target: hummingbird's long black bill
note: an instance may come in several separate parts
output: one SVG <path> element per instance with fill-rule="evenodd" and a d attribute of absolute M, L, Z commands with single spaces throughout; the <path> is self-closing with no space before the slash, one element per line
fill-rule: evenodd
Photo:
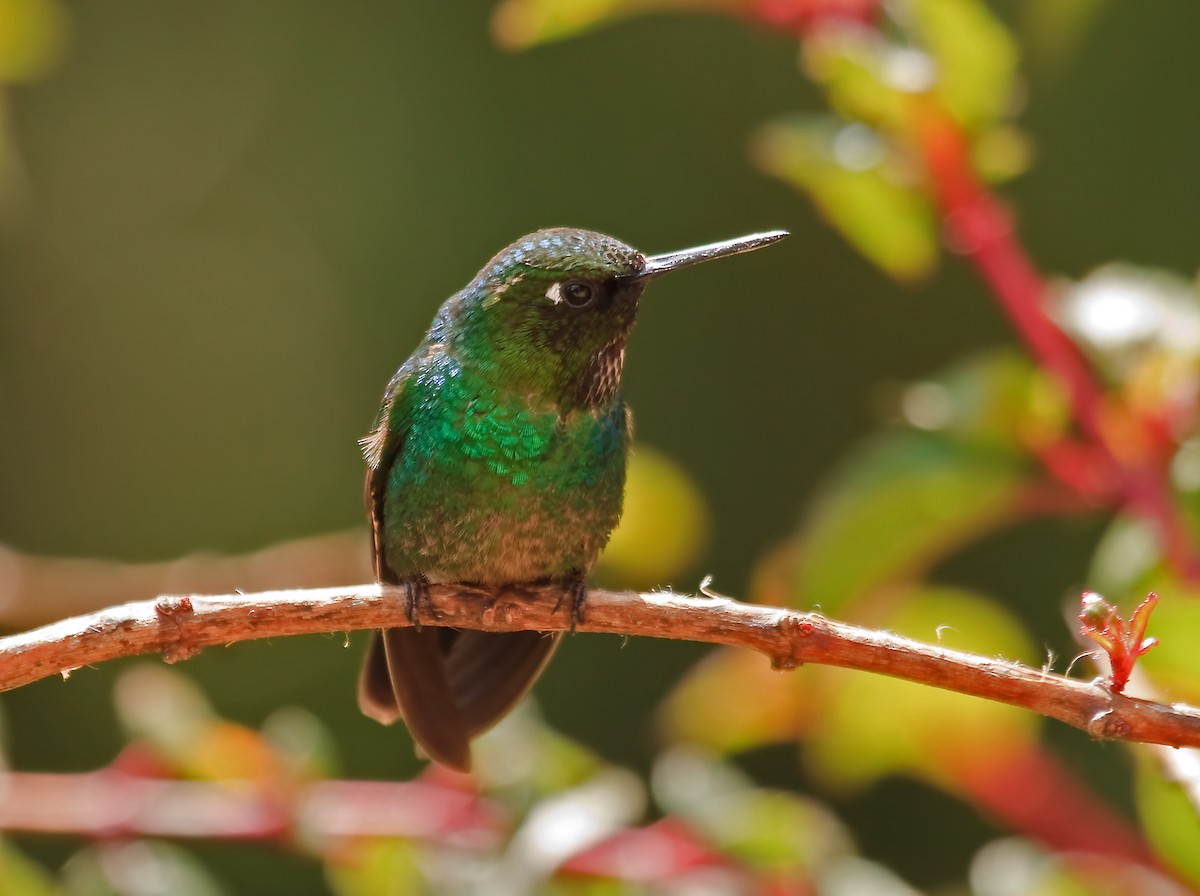
<path fill-rule="evenodd" d="M 663 273 L 711 260 L 756 250 L 781 240 L 789 235 L 788 231 L 776 230 L 732 239 L 689 249 L 647 257 L 645 267 L 637 276 L 638 280 L 655 277 Z"/>

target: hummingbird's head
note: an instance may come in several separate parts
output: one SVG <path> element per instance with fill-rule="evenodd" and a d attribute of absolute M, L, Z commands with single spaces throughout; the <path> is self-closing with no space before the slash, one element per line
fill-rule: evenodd
<path fill-rule="evenodd" d="M 641 252 L 611 237 L 585 230 L 556 228 L 528 234 L 497 254 L 458 296 L 453 331 L 458 339 L 470 340 L 463 353 L 475 363 L 490 365 L 497 380 L 534 394 L 545 394 L 565 409 L 596 406 L 611 400 L 619 387 L 626 341 L 635 321 L 639 300 L 647 281 L 642 275 L 647 261 Z"/>
<path fill-rule="evenodd" d="M 443 331 L 460 346 L 459 356 L 490 368 L 494 381 L 554 400 L 562 410 L 594 407 L 611 401 L 619 389 L 626 341 L 636 319 L 639 300 L 648 282 L 662 273 L 699 262 L 755 249 L 786 236 L 781 230 L 668 254 L 650 257 L 611 237 L 587 230 L 555 228 L 530 233 L 497 254 L 442 311 Z"/>

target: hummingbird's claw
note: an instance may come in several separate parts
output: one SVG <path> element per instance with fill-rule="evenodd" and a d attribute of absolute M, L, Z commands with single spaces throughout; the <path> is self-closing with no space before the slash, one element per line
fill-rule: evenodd
<path fill-rule="evenodd" d="M 405 614 L 415 630 L 420 630 L 422 626 L 419 617 L 419 610 L 423 608 L 427 610 L 430 616 L 436 619 L 440 618 L 440 614 L 432 605 L 429 598 L 428 581 L 424 576 L 417 575 L 404 581 L 403 585 L 405 590 Z"/>
<path fill-rule="evenodd" d="M 583 621 L 584 617 L 583 609 L 587 598 L 587 582 L 582 574 L 575 574 L 564 583 L 564 587 L 554 608 L 555 614 L 559 611 L 565 601 L 570 600 L 570 633 L 574 634 L 577 625 Z"/>

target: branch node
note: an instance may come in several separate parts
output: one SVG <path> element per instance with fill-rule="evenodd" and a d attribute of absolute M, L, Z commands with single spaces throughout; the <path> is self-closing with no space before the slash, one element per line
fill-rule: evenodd
<path fill-rule="evenodd" d="M 798 657 L 796 639 L 811 636 L 815 630 L 813 622 L 808 618 L 785 612 L 778 620 L 775 626 L 785 649 L 771 654 L 771 665 L 775 671 L 791 671 L 804 664 Z"/>
<path fill-rule="evenodd" d="M 195 612 L 190 596 L 176 596 L 164 595 L 156 599 L 154 606 L 155 613 L 161 621 L 173 620 L 178 624 L 178 616 L 190 616 Z"/>
<path fill-rule="evenodd" d="M 1112 707 L 1107 707 L 1095 713 L 1088 721 L 1087 728 L 1089 735 L 1098 740 L 1123 740 L 1128 738 L 1131 732 L 1129 723 L 1118 715 Z"/>
<path fill-rule="evenodd" d="M 189 659 L 200 652 L 200 646 L 188 642 L 184 630 L 184 624 L 194 616 L 194 606 L 189 596 L 162 596 L 154 601 L 154 612 L 163 630 L 163 641 L 160 649 L 164 662 L 172 664 Z"/>

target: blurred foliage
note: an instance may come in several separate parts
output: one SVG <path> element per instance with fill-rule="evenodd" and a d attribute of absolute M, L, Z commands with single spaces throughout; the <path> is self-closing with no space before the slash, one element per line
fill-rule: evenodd
<path fill-rule="evenodd" d="M 58 0 L 3 0 L 0 4 L 0 83 L 22 82 L 45 75 L 59 59 L 63 51 L 67 22 L 64 12 Z"/>
<path fill-rule="evenodd" d="M 653 821 L 646 813 L 650 794 L 637 775 L 613 765 L 547 729 L 527 706 L 478 741 L 474 781 L 432 766 L 412 785 L 350 781 L 354 804 L 314 817 L 305 808 L 330 763 L 305 766 L 305 774 L 282 777 L 269 771 L 292 766 L 292 754 L 272 733 L 273 721 L 256 730 L 221 719 L 180 672 L 143 664 L 130 669 L 119 679 L 117 703 L 132 738 L 116 763 L 130 786 L 113 794 L 112 816 L 127 819 L 122 841 L 85 848 L 66 862 L 58 889 L 50 876 L 11 851 L 0 855 L 5 893 L 19 896 L 58 893 L 127 896 L 166 892 L 188 896 L 229 892 L 183 849 L 138 836 L 140 823 L 171 818 L 177 838 L 230 837 L 309 851 L 326 862 L 329 888 L 342 896 L 423 892 L 555 893 L 660 891 L 681 886 L 719 886 L 722 892 L 755 892 L 766 886 L 788 893 L 856 858 L 845 827 L 820 803 L 791 794 L 760 788 L 730 764 L 697 748 L 677 748 L 662 754 L 651 776 L 654 800 L 672 822 Z M 165 788 L 150 796 L 133 795 L 136 782 L 184 780 L 205 782 L 211 793 L 189 792 L 191 811 L 179 815 Z M 231 816 L 220 809 L 221 795 L 232 787 L 258 801 L 259 810 Z M 373 800 L 398 800 L 409 803 L 398 819 L 360 814 Z M 86 826 L 92 819 L 87 806 L 42 806 Z M 332 736 L 311 719 L 315 740 L 331 744 Z M 389 823 L 412 830 L 408 836 L 386 835 Z M 396 786 L 413 788 L 406 795 L 388 796 Z M 340 823 L 338 814 L 357 809 L 356 816 Z M 291 814 L 280 829 L 279 812 Z M 464 808 L 446 812 L 448 801 Z"/>
<path fill-rule="evenodd" d="M 0 217 L 5 212 L 4 206 L 11 205 L 18 192 L 13 189 L 19 168 L 4 92 L 10 86 L 41 77 L 53 69 L 63 53 L 67 30 L 67 19 L 58 0 L 0 0 Z"/>
<path fill-rule="evenodd" d="M 430 766 L 413 782 L 338 781 L 324 776 L 331 763 L 308 767 L 305 775 L 274 778 L 244 764 L 247 752 L 276 770 L 292 764 L 290 752 L 272 733 L 273 722 L 257 730 L 220 718 L 181 672 L 137 664 L 119 679 L 118 709 L 130 727 L 130 741 L 108 771 L 124 776 L 104 810 L 122 821 L 120 835 L 78 850 L 54 876 L 0 841 L 0 883 L 11 896 L 152 896 L 216 896 L 234 891 L 190 852 L 188 842 L 216 837 L 310 854 L 324 863 L 327 891 L 343 896 L 461 892 L 570 894 L 715 892 L 720 893 L 816 893 L 838 896 L 871 893 L 918 893 L 887 868 L 863 856 L 846 825 L 821 800 L 760 785 L 726 758 L 693 743 L 665 748 L 654 764 L 648 783 L 548 729 L 528 704 L 476 742 L 477 772 L 470 778 Z M 1132 873 L 1148 886 L 1161 887 L 1162 879 L 1099 855 L 1089 864 L 1056 857 L 1027 841 L 1009 838 L 984 845 L 974 861 L 970 893 L 982 896 L 1015 892 L 1056 894 L 1140 892 L 1110 880 Z M 69 798 L 71 774 L 54 802 L 16 808 L 27 817 L 50 811 L 69 829 L 85 830 L 98 821 L 95 808 Z M 130 705 L 133 695 L 147 691 L 150 705 L 178 701 L 184 708 L 172 721 L 145 732 L 147 709 Z M 926 722 L 935 740 L 963 722 L 960 714 L 939 718 L 936 712 Z M 182 720 L 193 734 L 191 749 L 164 729 Z M 323 810 L 319 788 L 340 788 L 340 803 Z M 142 829 L 169 824 L 176 843 L 166 843 Z M 315 718 L 305 724 L 321 743 L 334 741 Z M 978 759 L 1009 746 L 1001 741 L 983 745 Z M 236 814 L 223 805 L 232 793 L 242 801 Z M 964 747 L 961 742 L 942 746 L 942 755 Z M 173 793 L 171 787 L 186 780 L 191 790 Z M 850 733 L 847 754 L 861 752 Z M 1142 805 L 1164 797 L 1148 792 Z M 1020 879 L 1025 890 L 1001 884 Z M 945 703 L 966 699 L 944 693 Z M 370 810 L 385 803 L 396 811 Z"/>
<path fill-rule="evenodd" d="M 829 120 L 806 118 L 778 122 L 762 131 L 754 148 L 756 162 L 763 170 L 808 193 L 822 213 L 870 260 L 896 278 L 911 279 L 928 273 L 937 258 L 938 243 L 933 211 L 924 197 L 906 183 L 907 173 L 897 169 L 898 160 L 886 158 L 887 149 L 876 132 L 861 125 L 843 125 Z"/>
<path fill-rule="evenodd" d="M 844 460 L 809 507 L 785 562 L 759 578 L 757 599 L 779 598 L 927 640 L 934 636 L 978 653 L 1036 661 L 1020 622 L 987 596 L 928 584 L 929 573 L 968 544 L 1040 514 L 1097 510 L 1105 500 L 1106 451 L 1127 468 L 1153 468 L 1159 455 L 1170 454 L 1172 471 L 1184 466 L 1195 425 L 1200 304 L 1189 284 L 1169 275 L 1117 267 L 1059 287 L 1052 309 L 1060 324 L 1108 378 L 1099 449 L 1074 430 L 1073 413 L 1054 378 L 1012 352 L 982 356 L 908 389 L 899 402 L 899 422 Z M 767 22 L 800 31 L 803 71 L 823 90 L 833 114 L 793 116 L 766 127 L 751 149 L 759 166 L 810 196 L 818 210 L 866 257 L 893 277 L 909 281 L 929 274 L 938 256 L 942 214 L 985 214 L 989 207 L 975 204 L 973 178 L 992 184 L 1021 174 L 1032 159 L 1028 141 L 1010 119 L 1019 107 L 1016 42 L 1005 25 L 979 0 L 911 0 L 874 9 L 818 3 L 766 4 L 757 10 Z M 974 783 L 1038 747 L 1026 714 L 884 679 L 821 669 L 774 677 L 743 655 L 723 650 L 693 669 L 663 710 L 668 737 L 734 754 L 775 742 L 802 741 L 814 777 L 830 784 L 863 786 L 886 775 L 908 774 L 970 799 Z M 1150 641 L 1142 640 L 1150 602 L 1125 621 L 1110 604 L 1103 624 L 1095 619 L 1093 595 L 1083 603 L 1084 635 L 1098 640 L 1111 659 L 1113 688 L 1119 690 Z M 498 9 L 497 22 L 519 45 L 566 36 L 576 28 L 558 16 L 581 12 L 580 4 L 511 0 Z M 586 20 L 629 14 L 629 4 L 587 6 Z M 1079 26 L 1084 9 L 1044 26 L 1066 32 Z M 1033 780 L 1029 792 L 1009 794 L 1008 801 L 1037 799 Z M 951 244 L 959 252 L 975 252 L 975 244 Z M 992 809 L 1008 816 L 1004 796 Z M 1072 890 L 1067 880 L 1046 891 Z M 955 168 L 960 152 L 969 167 Z"/>
<path fill-rule="evenodd" d="M 62 892 L 53 879 L 46 871 L 30 861 L 22 854 L 5 841 L 0 840 L 0 888 L 7 894 L 14 896 L 55 896 Z"/>
<path fill-rule="evenodd" d="M 674 460 L 640 443 L 632 450 L 627 468 L 624 506 L 621 520 L 602 556 L 595 575 L 602 581 L 611 581 L 621 587 L 644 590 L 668 584 L 693 567 L 708 545 L 712 524 L 709 510 L 697 485 Z"/>
<path fill-rule="evenodd" d="M 818 776 L 836 786 L 864 786 L 888 775 L 907 774 L 953 790 L 960 786 L 957 775 L 997 765 L 1005 757 L 1027 750 L 1039 722 L 1027 712 L 928 687 L 919 687 L 882 676 L 853 675 L 839 670 L 818 684 L 822 714 L 807 742 L 812 746 L 807 756 Z M 974 653 L 1029 661 L 1033 652 L 1018 622 L 1006 611 L 986 599 L 954 589 L 929 588 L 917 593 L 899 595 L 894 608 L 878 619 L 878 626 L 924 641 L 931 641 Z M 860 712 L 864 705 L 873 709 L 868 713 Z"/>
<path fill-rule="evenodd" d="M 218 882 L 198 859 L 186 849 L 161 841 L 138 840 L 133 842 L 104 844 L 83 850 L 71 857 L 63 868 L 61 886 L 64 893 L 70 896 L 152 896 L 168 893 L 184 896 L 224 896 L 230 891 Z"/>
<path fill-rule="evenodd" d="M 1195 848 L 1200 829 L 1195 802 L 1195 751 L 1183 751 L 1182 756 L 1170 758 L 1179 762 L 1173 766 L 1163 762 L 1164 757 L 1148 750 L 1137 758 L 1135 769 L 1135 795 L 1139 817 L 1149 839 L 1165 864 L 1195 887 L 1200 885 L 1200 859 Z"/>
<path fill-rule="evenodd" d="M 1037 719 L 1014 709 L 889 679 L 822 667 L 780 675 L 747 651 L 715 650 L 684 673 L 657 716 L 664 746 L 646 776 L 547 728 L 529 705 L 480 740 L 471 780 L 430 767 L 406 784 L 341 779 L 343 731 L 358 722 L 276 704 L 276 688 L 322 688 L 330 674 L 305 668 L 245 673 L 233 652 L 223 656 L 235 701 L 260 688 L 272 708 L 256 725 L 221 713 L 179 672 L 141 665 L 125 671 L 113 686 L 125 747 L 107 770 L 130 784 L 195 785 L 202 797 L 176 816 L 175 844 L 138 827 L 149 816 L 130 811 L 120 835 L 78 824 L 90 844 L 44 871 L 36 842 L 0 843 L 0 892 L 18 894 L 233 893 L 220 864 L 201 861 L 186 843 L 216 837 L 277 848 L 321 868 L 323 888 L 345 896 L 400 893 L 918 893 L 832 806 L 900 778 L 947 797 L 962 809 L 942 830 L 980 814 L 998 829 L 953 858 L 920 818 L 884 819 L 889 840 L 918 837 L 955 894 L 1200 893 L 1194 846 L 1200 776 L 1194 752 L 1129 749 L 1137 825 L 1114 812 L 1085 769 L 1053 761 Z M 1149 627 L 1163 643 L 1141 660 L 1145 616 L 1132 615 L 1133 640 L 1107 637 L 1126 624 L 1114 604 L 1086 622 L 1112 657 L 1118 641 L 1127 649 L 1131 691 L 1165 699 L 1200 700 L 1194 658 L 1200 635 L 1199 588 L 1133 488 L 1159 476 L 1194 528 L 1200 514 L 1200 305 L 1194 281 L 1160 269 L 1116 263 L 1047 285 L 1048 311 L 1090 364 L 1100 386 L 1097 433 L 1075 424 L 1078 409 L 1052 374 L 1016 350 L 976 352 L 882 399 L 884 422 L 822 478 L 794 531 L 762 559 L 749 598 L 807 608 L 957 649 L 1040 664 L 1043 636 L 987 588 L 945 581 L 954 560 L 1044 518 L 1104 517 L 1108 526 L 1081 578 L 1124 606 L 1152 590 L 1163 596 Z M 488 95 L 435 143 L 428 127 L 398 128 L 373 100 L 316 121 L 304 140 L 274 123 L 327 88 L 319 74 L 289 82 L 317 47 L 351 65 L 360 45 L 340 46 L 319 21 L 309 38 L 262 55 L 254 40 L 225 46 L 239 104 L 237 127 L 172 129 L 169 111 L 208 95 L 167 96 L 132 61 L 118 86 L 152 92 L 145 158 L 202 142 L 213 151 L 185 179 L 157 166 L 117 225 L 89 231 L 61 204 L 52 238 L 10 249 L 20 284 L 21 265 L 38 256 L 72 287 L 103 283 L 88 314 L 104 316 L 134 276 L 179 287 L 177 329 L 199 327 L 215 302 L 237 308 L 217 320 L 222 362 L 133 328 L 138 383 L 175 360 L 200 372 L 220 410 L 247 387 L 245 361 L 262 342 L 297 338 L 279 320 L 295 313 L 327 342 L 338 338 L 337 298 L 373 260 L 416 292 L 447 285 L 425 269 L 397 272 L 390 229 L 417 218 L 407 237 L 461 225 L 461 211 L 435 192 L 382 201 L 368 182 L 341 182 L 323 167 L 333 137 L 371 119 L 380 155 L 419 181 L 444 150 L 458 188 L 486 206 L 554 208 L 578 162 L 562 169 L 544 152 L 538 178 L 522 177 L 530 152 L 479 141 L 506 128 L 528 131 L 529 99 Z M 1017 119 L 1027 97 L 1018 51 L 1028 44 L 1066 68 L 1104 4 L 1095 0 L 1008 5 L 956 0 L 500 0 L 492 15 L 493 39 L 509 50 L 572 38 L 608 21 L 661 11 L 734 14 L 799 44 L 799 69 L 829 110 L 778 113 L 750 137 L 751 160 L 797 191 L 879 272 L 902 283 L 931 283 L 943 248 L 971 256 L 948 218 L 1034 166 L 1033 142 Z M 764 460 L 837 429 L 803 410 L 832 377 L 858 384 L 856 355 L 932 338 L 911 308 L 849 329 L 858 349 L 771 317 L 757 306 L 718 325 L 717 379 L 704 380 L 714 410 L 679 438 L 723 442 L 711 475 L 738 459 L 767 492 L 795 493 L 795 481 L 772 481 Z M 617 584 L 646 588 L 676 581 L 702 557 L 721 504 L 702 495 L 686 463 L 639 445 L 630 467 L 626 514 L 599 571 Z M 315 441 L 325 433 L 293 398 L 329 391 L 345 406 L 333 373 L 362 354 L 297 350 L 287 369 L 249 362 L 263 379 L 261 403 L 220 417 L 224 437 L 247 447 L 272 428 Z M 202 435 L 180 426 L 198 407 L 141 421 L 142 440 L 75 375 L 51 420 L 50 449 L 77 444 L 79 432 L 108 432 L 120 451 L 145 439 L 168 484 L 211 479 L 196 451 L 184 476 L 174 449 Z M 599 142 L 611 132 L 669 111 L 669 95 L 644 102 L 638 77 L 576 99 L 580 70 L 625 76 L 601 49 L 561 50 L 566 95 L 530 80 L 562 117 L 583 110 L 556 134 Z M 52 0 L 0 0 L 0 87 L 47 74 L 64 56 L 71 27 Z M 745 188 L 710 175 L 711 195 L 686 208 L 647 201 L 662 185 L 637 180 L 645 145 L 633 156 L 605 159 L 650 215 L 728 214 Z M 314 479 L 288 452 L 277 451 L 245 475 L 274 477 L 277 499 L 259 512 L 277 526 L 304 526 L 295 483 Z M 621 687 L 616 663 L 570 686 L 568 702 L 634 740 L 592 705 L 601 690 L 629 705 L 657 695 L 648 676 Z M 158 203 L 172 225 L 190 233 L 183 282 L 160 261 Z M 114 197 L 102 167 L 44 187 L 47 196 Z M 71 486 L 122 503 L 121 479 L 59 463 Z M 271 141 L 314 144 L 314 171 L 275 164 Z M 279 303 L 242 304 L 257 265 L 287 272 L 269 285 Z M 60 331 L 31 297 L 12 318 L 43 335 Z M 763 786 L 749 770 L 770 762 L 785 747 L 787 786 Z M 766 390 L 799 354 L 814 358 L 808 380 Z M 214 52 L 203 44 L 194 69 L 163 50 L 196 84 L 208 82 Z M 376 217 L 343 234 L 354 188 Z M 254 210 L 245 232 L 222 236 L 226 214 L 241 203 Z M 452 57 L 486 93 L 476 56 L 464 49 Z M 769 428 L 745 438 L 728 420 L 765 418 Z M 663 68 L 697 77 L 688 48 Z M 163 378 L 154 406 L 175 408 L 175 385 Z M 51 500 L 45 530 L 60 537 L 64 513 Z M 707 122 L 691 150 L 703 156 L 718 130 Z M 11 148 L 0 157 L 5 178 L 21 173 Z M 792 754 L 820 795 L 801 793 Z M 703 119 L 714 102 L 707 95 L 686 117 Z M 1110 481 L 1122 469 L 1145 474 L 1137 483 Z M 283 188 L 299 181 L 329 204 Z M 683 402 L 660 383 L 660 408 Z M 154 514 L 142 514 L 147 533 L 165 528 Z M 410 102 L 455 107 L 443 94 Z M 432 50 L 424 76 L 447 63 Z M 597 108 L 620 120 L 595 128 Z M 66 514 L 91 539 L 105 534 Z M 273 19 L 266 5 L 237 13 Z M 1005 238 L 1010 221 L 983 222 Z M 333 475 L 322 487 L 350 494 Z"/>

